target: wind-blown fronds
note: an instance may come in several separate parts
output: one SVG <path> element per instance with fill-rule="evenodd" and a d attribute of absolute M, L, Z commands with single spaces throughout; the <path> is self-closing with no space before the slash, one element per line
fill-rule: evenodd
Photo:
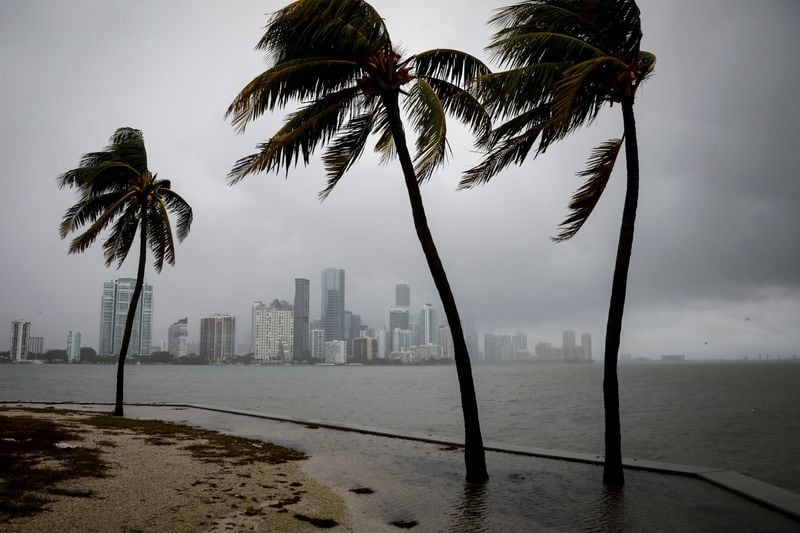
<path fill-rule="evenodd" d="M 324 200 L 331 192 L 345 172 L 356 162 L 363 152 L 367 140 L 372 130 L 377 109 L 373 109 L 350 120 L 343 130 L 338 133 L 336 137 L 326 150 L 323 156 L 323 162 L 327 171 L 327 187 L 319 193 L 320 200 Z"/>
<path fill-rule="evenodd" d="M 610 177 L 623 142 L 622 138 L 609 140 L 593 150 L 585 170 L 577 174 L 580 177 L 587 178 L 585 182 L 573 196 L 569 205 L 570 213 L 561 225 L 561 233 L 551 239 L 556 242 L 561 242 L 572 238 L 580 229 L 589 217 L 602 196 Z"/>

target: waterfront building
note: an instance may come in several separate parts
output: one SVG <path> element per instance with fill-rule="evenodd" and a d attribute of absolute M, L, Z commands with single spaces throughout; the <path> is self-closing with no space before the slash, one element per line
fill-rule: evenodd
<path fill-rule="evenodd" d="M 269 306 L 257 301 L 253 305 L 253 351 L 255 360 L 260 362 L 279 361 L 292 361 L 294 336 L 293 330 L 294 314 L 290 304 L 275 299 Z"/>
<path fill-rule="evenodd" d="M 425 344 L 425 345 L 412 346 L 411 350 L 414 355 L 414 362 L 417 363 L 433 359 L 441 359 L 442 355 L 441 345 L 433 344 Z"/>
<path fill-rule="evenodd" d="M 397 329 L 406 330 L 411 330 L 410 310 L 406 307 L 393 306 L 388 309 L 386 321 L 389 332 L 393 332 Z M 399 346 L 395 346 L 392 337 L 389 344 L 389 351 L 399 351 Z"/>
<path fill-rule="evenodd" d="M 417 343 L 421 345 L 436 344 L 438 333 L 438 326 L 436 310 L 428 302 L 421 307 L 418 320 L 419 334 L 419 339 Z"/>
<path fill-rule="evenodd" d="M 302 278 L 295 278 L 295 290 L 293 312 L 293 361 L 306 361 L 311 359 L 310 338 L 310 280 Z"/>
<path fill-rule="evenodd" d="M 11 361 L 18 362 L 27 360 L 28 352 L 28 342 L 30 335 L 31 322 L 24 320 L 13 320 L 11 327 L 11 336 L 10 357 Z"/>
<path fill-rule="evenodd" d="M 217 363 L 222 362 L 234 356 L 235 338 L 235 317 L 225 314 L 215 314 L 209 317 L 201 318 L 200 325 L 200 356 Z"/>
<path fill-rule="evenodd" d="M 111 355 L 119 355 L 128 312 L 137 279 L 129 278 L 120 278 L 104 283 L 101 301 L 99 345 L 98 354 L 106 356 Z M 134 316 L 132 331 L 127 353 L 132 356 L 149 355 L 151 348 L 151 335 L 153 312 L 153 287 L 145 282 L 141 292 Z"/>
<path fill-rule="evenodd" d="M 392 352 L 397 352 L 404 351 L 412 345 L 412 334 L 410 330 L 405 329 L 395 328 L 392 332 Z"/>
<path fill-rule="evenodd" d="M 318 329 L 312 329 L 310 333 L 310 344 L 312 361 L 320 362 L 325 360 L 325 330 L 320 328 Z"/>
<path fill-rule="evenodd" d="M 325 362 L 335 364 L 345 364 L 347 356 L 346 351 L 346 342 L 343 340 L 335 340 L 333 341 L 325 341 Z"/>
<path fill-rule="evenodd" d="M 447 325 L 440 325 L 438 328 L 437 343 L 441 348 L 441 357 L 445 359 L 454 359 L 454 344 L 450 327 Z"/>
<path fill-rule="evenodd" d="M 582 361 L 592 361 L 592 356 L 591 335 L 588 333 L 583 333 L 581 336 L 581 344 L 583 355 Z"/>
<path fill-rule="evenodd" d="M 41 354 L 45 353 L 44 344 L 44 337 L 36 336 L 31 336 L 28 338 L 27 349 L 28 355 Z"/>
<path fill-rule="evenodd" d="M 77 332 L 69 331 L 67 341 L 66 351 L 67 355 L 67 363 L 80 363 L 81 339 L 81 333 Z"/>
<path fill-rule="evenodd" d="M 465 342 L 471 360 L 480 360 L 484 357 L 479 348 L 479 339 L 476 328 L 474 317 L 470 316 L 464 316 L 462 320 L 461 319 Z"/>
<path fill-rule="evenodd" d="M 508 362 L 514 360 L 514 353 L 511 335 L 501 335 L 490 333 L 484 335 L 484 344 L 485 360 L 493 362 Z"/>
<path fill-rule="evenodd" d="M 189 352 L 188 339 L 188 317 L 185 317 L 170 325 L 168 332 L 167 351 L 174 357 L 183 357 L 187 356 Z"/>
<path fill-rule="evenodd" d="M 345 340 L 344 332 L 345 328 L 345 271 L 342 269 L 328 268 L 322 271 L 321 284 L 321 314 L 323 326 L 326 341 L 335 340 Z"/>
<path fill-rule="evenodd" d="M 353 361 L 357 363 L 365 363 L 377 359 L 378 345 L 377 339 L 365 336 L 363 337 L 356 337 L 353 341 Z"/>
<path fill-rule="evenodd" d="M 382 329 L 378 330 L 375 330 L 372 336 L 376 339 L 377 343 L 377 358 L 382 359 L 386 358 L 388 352 L 390 354 L 388 334 L 386 330 Z"/>
<path fill-rule="evenodd" d="M 410 307 L 410 286 L 406 284 L 395 284 L 395 306 L 400 307 Z"/>
<path fill-rule="evenodd" d="M 544 362 L 558 362 L 564 360 L 563 352 L 562 349 L 554 346 L 548 342 L 538 342 L 535 348 L 535 353 L 537 360 Z"/>

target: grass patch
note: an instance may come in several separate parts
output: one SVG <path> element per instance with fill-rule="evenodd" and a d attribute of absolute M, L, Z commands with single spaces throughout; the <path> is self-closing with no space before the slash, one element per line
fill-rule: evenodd
<path fill-rule="evenodd" d="M 271 464 L 277 464 L 308 458 L 304 453 L 267 442 L 249 438 L 227 435 L 207 430 L 185 426 L 157 420 L 142 420 L 104 415 L 95 415 L 81 422 L 104 430 L 118 430 L 125 429 L 147 435 L 150 443 L 159 445 L 170 444 L 165 441 L 193 441 L 191 445 L 184 447 L 196 458 L 206 462 L 221 463 L 227 460 L 237 464 L 249 464 L 253 462 L 263 462 Z"/>
<path fill-rule="evenodd" d="M 64 494 L 69 491 L 58 487 L 59 483 L 83 477 L 104 477 L 107 468 L 99 449 L 82 447 L 78 444 L 82 439 L 76 432 L 52 421 L 26 416 L 10 416 L 0 415 L 0 510 L 0 524 L 15 517 L 31 515 L 39 511 L 48 501 L 46 494 Z"/>

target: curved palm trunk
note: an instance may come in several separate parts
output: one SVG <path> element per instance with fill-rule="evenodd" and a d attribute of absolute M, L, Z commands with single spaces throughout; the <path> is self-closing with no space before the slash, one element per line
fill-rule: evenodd
<path fill-rule="evenodd" d="M 633 108 L 633 95 L 624 99 L 622 103 L 624 126 L 627 175 L 627 185 L 611 293 L 605 343 L 603 388 L 605 415 L 605 460 L 603 478 L 603 483 L 610 488 L 622 488 L 624 484 L 624 476 L 622 464 L 619 401 L 619 386 L 617 372 L 618 357 L 627 285 L 627 280 L 633 241 L 636 213 L 638 201 L 639 175 L 638 149 Z"/>
<path fill-rule="evenodd" d="M 476 397 L 469 356 L 455 300 L 428 225 L 417 178 L 407 146 L 400 114 L 397 92 L 391 92 L 383 95 L 383 102 L 387 109 L 393 138 L 403 172 L 411 206 L 415 228 L 433 279 L 441 300 L 453 337 L 455 360 L 460 389 L 465 429 L 465 451 L 466 481 L 476 483 L 485 483 L 488 479 Z"/>
<path fill-rule="evenodd" d="M 142 217 L 140 243 L 140 254 L 136 282 L 129 307 L 122 341 L 118 361 L 116 388 L 116 398 L 115 403 L 114 416 L 123 416 L 124 365 L 129 346 L 135 314 L 138 304 L 143 285 L 146 259 L 146 210 L 144 206 L 142 208 Z"/>

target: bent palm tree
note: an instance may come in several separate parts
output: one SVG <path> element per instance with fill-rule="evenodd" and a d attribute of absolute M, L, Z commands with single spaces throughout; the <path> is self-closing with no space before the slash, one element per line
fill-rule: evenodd
<path fill-rule="evenodd" d="M 578 174 L 588 180 L 572 197 L 569 214 L 554 240 L 558 242 L 573 237 L 586 221 L 600 198 L 609 179 L 624 138 L 627 167 L 627 187 L 614 272 L 605 343 L 604 366 L 605 444 L 606 452 L 603 482 L 610 487 L 622 487 L 625 483 L 622 469 L 617 364 L 628 271 L 633 239 L 639 180 L 638 153 L 633 106 L 636 90 L 651 73 L 655 63 L 655 55 L 640 50 L 641 37 L 640 14 L 634 0 L 528 0 L 499 10 L 490 22 L 500 28 L 489 47 L 506 71 L 484 76 L 476 81 L 476 90 L 493 116 L 506 120 L 478 142 L 488 153 L 479 165 L 466 172 L 460 184 L 461 189 L 486 182 L 511 163 L 522 163 L 535 147 L 534 157 L 581 126 L 591 123 L 605 104 L 621 103 L 624 131 L 623 138 L 607 141 L 593 151 L 586 170 Z"/>
<path fill-rule="evenodd" d="M 456 304 L 426 220 L 419 185 L 445 160 L 447 149 L 445 113 L 450 113 L 480 135 L 490 131 L 489 117 L 476 99 L 461 88 L 465 82 L 489 71 L 478 59 L 456 50 L 436 49 L 403 58 L 394 47 L 382 17 L 363 0 L 297 0 L 272 15 L 256 48 L 270 53 L 275 63 L 245 86 L 226 111 L 239 131 L 266 111 L 281 107 L 294 100 L 306 102 L 288 116 L 282 128 L 271 138 L 258 146 L 258 152 L 237 161 L 228 178 L 234 183 L 255 172 L 286 169 L 301 160 L 307 164 L 316 147 L 327 145 L 322 157 L 327 173 L 327 185 L 319 197 L 326 198 L 346 171 L 359 159 L 371 134 L 377 134 L 376 150 L 384 159 L 399 158 L 410 201 L 415 228 L 452 331 L 465 427 L 466 480 L 479 483 L 488 480 L 470 362 Z M 404 95 L 404 108 L 417 135 L 415 160 L 408 151 L 401 115 L 400 95 Z"/>
<path fill-rule="evenodd" d="M 123 416 L 124 365 L 132 332 L 134 317 L 142 289 L 148 245 L 154 257 L 154 269 L 160 273 L 165 261 L 171 265 L 175 264 L 175 247 L 169 213 L 177 215 L 176 234 L 180 242 L 188 235 L 192 220 L 192 209 L 185 200 L 171 189 L 170 181 L 157 179 L 147 168 L 147 157 L 142 132 L 129 128 L 119 128 L 112 137 L 109 144 L 103 151 L 87 153 L 82 158 L 77 168 L 67 171 L 58 177 L 58 187 L 76 188 L 80 198 L 64 215 L 59 229 L 61 238 L 88 225 L 88 229 L 71 240 L 69 254 L 83 252 L 93 243 L 104 229 L 111 225 L 111 230 L 103 245 L 106 267 L 116 262 L 118 268 L 122 265 L 139 231 L 139 258 L 136 282 L 128 309 L 118 362 L 114 416 Z"/>

